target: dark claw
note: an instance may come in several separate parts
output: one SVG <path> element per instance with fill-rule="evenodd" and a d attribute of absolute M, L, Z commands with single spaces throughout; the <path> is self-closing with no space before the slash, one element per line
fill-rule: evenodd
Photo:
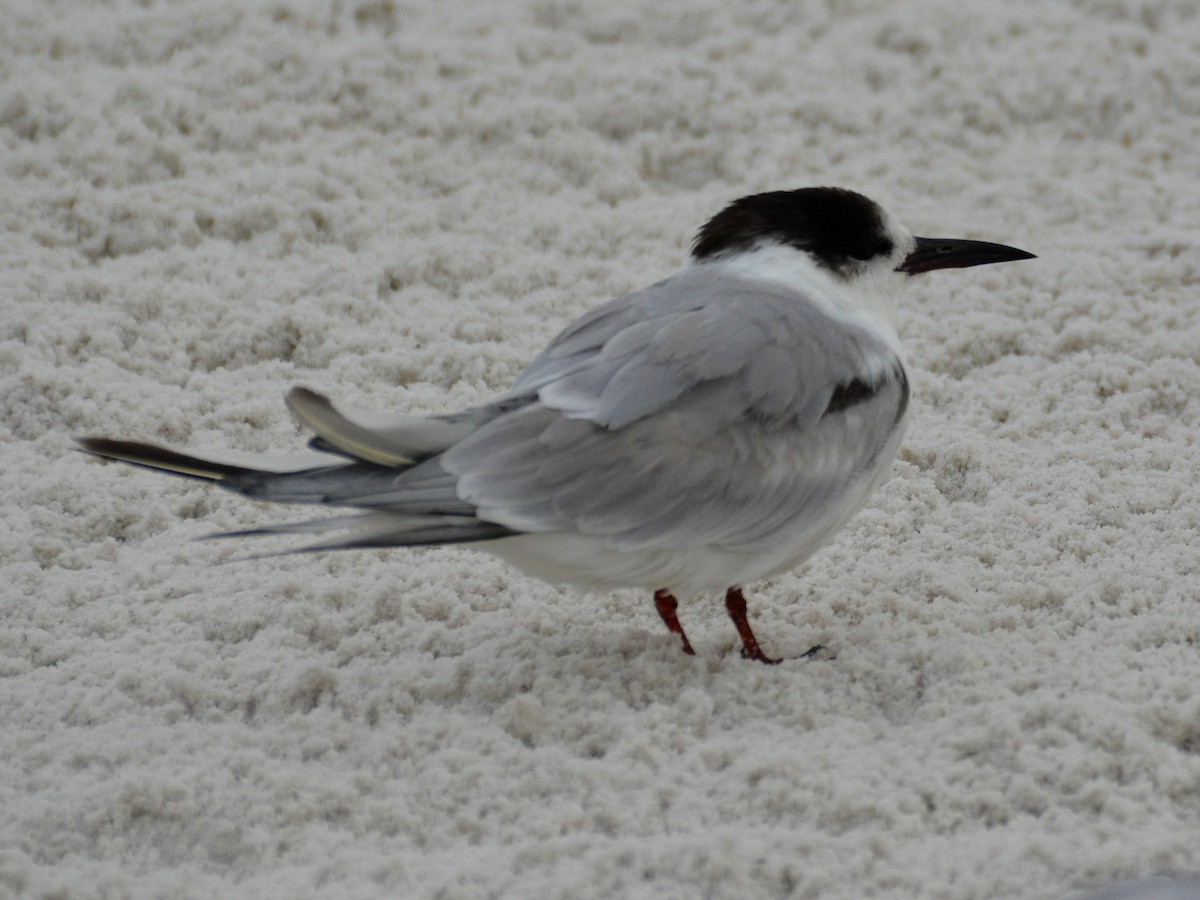
<path fill-rule="evenodd" d="M 771 665 L 776 665 L 782 662 L 784 658 L 779 658 L 769 657 L 756 646 L 753 650 L 743 646 L 740 654 L 742 658 L 756 661 Z"/>

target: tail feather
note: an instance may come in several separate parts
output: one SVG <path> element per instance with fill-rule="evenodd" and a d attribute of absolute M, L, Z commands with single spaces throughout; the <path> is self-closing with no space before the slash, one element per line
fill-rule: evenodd
<path fill-rule="evenodd" d="M 147 443 L 88 437 L 76 439 L 86 452 L 104 458 L 177 475 L 218 483 L 221 487 L 254 499 L 273 502 L 356 507 L 409 516 L 474 516 L 475 507 L 459 498 L 455 490 L 456 479 L 433 461 L 411 469 L 390 468 L 362 462 L 350 462 L 285 471 L 275 471 L 209 460 Z"/>
<path fill-rule="evenodd" d="M 321 534 L 341 528 L 349 528 L 364 524 L 368 517 L 361 514 L 344 515 L 318 518 L 267 525 L 248 529 L 217 532 L 200 537 L 196 540 L 207 541 L 272 535 Z"/>
<path fill-rule="evenodd" d="M 266 468 L 267 462 L 252 466 L 206 459 L 148 443 L 93 437 L 75 438 L 85 452 L 103 458 L 180 476 L 218 483 L 222 487 L 253 498 L 276 502 L 329 503 L 345 499 L 338 492 L 348 496 L 369 494 L 380 488 L 391 488 L 400 471 L 361 463 L 341 463 L 330 465 L 284 469 Z"/>
<path fill-rule="evenodd" d="M 75 439 L 84 451 L 93 455 L 146 468 L 168 472 L 185 477 L 208 481 L 222 481 L 231 477 L 254 474 L 257 470 L 243 466 L 227 464 L 203 459 L 146 443 L 94 437 L 81 437 Z"/>
<path fill-rule="evenodd" d="M 344 462 L 315 465 L 316 455 L 281 466 L 279 460 L 253 460 L 246 464 L 209 460 L 150 444 L 95 437 L 77 438 L 81 449 L 92 455 L 209 482 L 251 498 L 267 501 L 353 507 L 363 512 L 212 535 L 216 538 L 239 538 L 266 535 L 327 535 L 325 540 L 284 553 L 337 549 L 456 543 L 492 540 L 517 533 L 507 527 L 478 519 L 476 507 L 458 496 L 456 477 L 442 468 L 437 456 L 492 415 L 488 408 L 448 417 L 384 416 L 337 410 L 325 396 L 297 387 L 286 397 L 290 408 L 316 435 L 310 443 L 311 449 L 348 457 Z"/>
<path fill-rule="evenodd" d="M 358 548 L 380 548 L 473 542 L 496 539 L 518 533 L 506 527 L 465 516 L 406 516 L 387 513 L 367 513 L 313 519 L 265 526 L 252 529 L 222 532 L 206 536 L 201 540 L 217 540 L 274 535 L 315 534 L 343 531 L 348 533 L 315 543 L 282 551 L 240 557 L 236 560 L 253 559 L 319 551 Z"/>
<path fill-rule="evenodd" d="M 221 486 L 254 499 L 273 502 L 354 506 L 359 498 L 371 496 L 382 490 L 391 490 L 402 471 L 360 463 L 345 463 L 335 465 L 278 473 L 274 472 L 254 471 L 232 476 L 222 482 Z"/>
<path fill-rule="evenodd" d="M 424 546 L 487 541 L 520 534 L 514 530 L 498 524 L 476 520 L 470 525 L 446 524 L 417 529 L 400 529 L 389 532 L 357 535 L 304 546 L 293 552 L 309 552 L 345 549 L 383 549 L 401 546 Z"/>

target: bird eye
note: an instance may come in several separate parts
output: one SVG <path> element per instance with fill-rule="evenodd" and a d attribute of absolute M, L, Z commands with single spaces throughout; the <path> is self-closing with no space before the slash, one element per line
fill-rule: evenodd
<path fill-rule="evenodd" d="M 857 241 L 850 247 L 849 254 L 852 258 L 859 260 L 867 260 L 876 256 L 879 251 L 879 247 L 876 241 L 868 239 L 862 239 Z"/>

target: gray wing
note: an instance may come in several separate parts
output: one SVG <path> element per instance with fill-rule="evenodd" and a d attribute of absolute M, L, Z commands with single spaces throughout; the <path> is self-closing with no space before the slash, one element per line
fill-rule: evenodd
<path fill-rule="evenodd" d="M 351 533 L 300 549 L 492 540 L 519 532 L 562 532 L 608 536 L 617 546 L 659 547 L 743 544 L 790 526 L 789 539 L 804 542 L 802 530 L 815 528 L 893 439 L 908 398 L 903 365 L 886 344 L 863 328 L 831 320 L 799 293 L 691 269 L 674 278 L 603 306 L 567 328 L 528 369 L 510 392 L 486 406 L 445 417 L 376 416 L 337 407 L 323 396 L 298 388 L 287 399 L 298 418 L 316 432 L 314 446 L 349 458 L 344 463 L 281 471 L 272 466 L 213 461 L 146 444 L 97 438 L 81 439 L 82 448 L 93 454 L 205 480 L 257 499 L 358 508 L 362 514 L 266 527 L 252 533 L 320 533 L 342 529 Z"/>
<path fill-rule="evenodd" d="M 908 387 L 902 362 L 885 342 L 863 327 L 829 318 L 805 296 L 784 288 L 688 268 L 674 278 L 601 307 L 560 335 L 500 400 L 526 404 L 486 423 L 440 456 L 440 467 L 457 477 L 457 496 L 475 506 L 478 518 L 528 532 L 562 531 L 609 536 L 618 545 L 656 547 L 744 543 L 822 510 L 872 466 L 895 433 L 907 403 Z"/>

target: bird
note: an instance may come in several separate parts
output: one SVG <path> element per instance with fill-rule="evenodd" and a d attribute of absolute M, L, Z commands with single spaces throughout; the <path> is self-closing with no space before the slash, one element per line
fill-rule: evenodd
<path fill-rule="evenodd" d="M 910 417 L 910 377 L 893 320 L 896 302 L 910 278 L 930 271 L 1036 258 L 1026 250 L 978 240 L 917 237 L 877 203 L 845 187 L 808 187 L 747 195 L 726 205 L 699 229 L 683 268 L 662 280 L 587 311 L 555 337 L 505 392 L 466 411 L 434 416 L 364 413 L 300 385 L 285 396 L 290 411 L 313 435 L 308 445 L 330 459 L 289 471 L 206 459 L 147 443 L 98 437 L 75 438 L 92 455 L 207 481 L 256 500 L 344 508 L 350 513 L 215 535 L 230 538 L 285 534 L 319 534 L 318 541 L 286 552 L 454 544 L 485 551 L 546 582 L 596 589 L 639 588 L 652 592 L 658 614 L 689 656 L 695 652 L 678 618 L 679 599 L 723 593 L 746 659 L 774 665 L 782 660 L 763 651 L 749 621 L 743 586 L 800 567 L 860 510 L 891 469 Z"/>

